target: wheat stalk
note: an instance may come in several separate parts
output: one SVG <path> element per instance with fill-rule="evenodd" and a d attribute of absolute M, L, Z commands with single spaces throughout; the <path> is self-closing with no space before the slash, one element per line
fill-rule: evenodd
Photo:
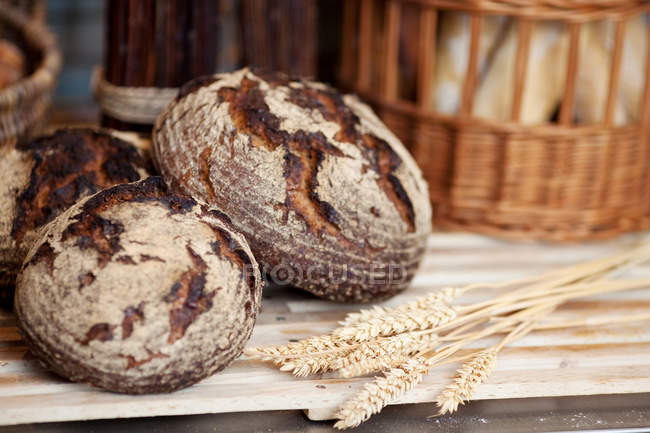
<path fill-rule="evenodd" d="M 337 429 L 356 426 L 416 385 L 431 368 L 452 362 L 463 362 L 453 381 L 437 398 L 440 414 L 454 412 L 464 402 L 470 400 L 478 387 L 485 382 L 494 368 L 499 351 L 507 344 L 533 330 L 650 320 L 650 312 L 622 317 L 585 318 L 566 321 L 543 321 L 558 305 L 574 299 L 597 294 L 650 287 L 650 279 L 609 280 L 610 275 L 650 259 L 650 242 L 609 257 L 548 272 L 542 275 L 503 283 L 476 284 L 458 288 L 449 288 L 397 307 L 378 307 L 350 314 L 329 334 L 281 345 L 247 349 L 246 355 L 272 361 L 284 371 L 290 371 L 299 376 L 336 370 L 345 378 L 385 370 L 384 375 L 367 384 L 352 398 L 343 404 L 337 414 Z M 520 286 L 485 301 L 461 306 L 450 304 L 461 294 L 483 287 L 508 288 L 516 284 Z M 472 342 L 504 332 L 506 336 L 495 346 L 466 355 L 453 356 Z"/>
<path fill-rule="evenodd" d="M 305 357 L 277 360 L 273 361 L 279 366 L 281 371 L 287 371 L 298 377 L 305 377 L 309 375 L 326 372 L 332 370 L 332 364 L 337 358 L 335 354 L 330 356 L 316 357 Z"/>
<path fill-rule="evenodd" d="M 464 364 L 458 371 L 456 376 L 451 384 L 447 386 L 443 392 L 438 397 L 436 402 L 439 407 L 439 415 L 455 412 L 460 404 L 471 399 L 473 393 L 479 385 L 483 383 L 492 372 L 496 363 L 497 352 L 494 347 L 480 352 L 473 358 Z"/>
<path fill-rule="evenodd" d="M 365 385 L 354 397 L 343 404 L 335 415 L 338 420 L 333 427 L 343 429 L 357 426 L 379 411 L 388 404 L 399 397 L 419 383 L 430 368 L 429 360 L 421 357 L 416 357 L 408 360 L 405 364 L 391 369 L 382 377 L 378 377 L 372 382 Z"/>
<path fill-rule="evenodd" d="M 282 371 L 290 371 L 295 375 L 299 377 L 336 370 L 342 370 L 352 366 L 362 366 L 365 362 L 386 357 L 411 355 L 421 350 L 427 350 L 435 346 L 438 340 L 436 334 L 406 333 L 390 337 L 376 339 L 365 343 L 348 344 L 346 354 L 339 350 L 323 354 L 298 357 L 273 359 Z"/>
<path fill-rule="evenodd" d="M 503 338 L 499 344 L 484 350 L 480 351 L 473 357 L 462 365 L 451 384 L 450 383 L 437 398 L 436 403 L 439 408 L 438 415 L 455 412 L 461 404 L 472 399 L 472 395 L 479 386 L 484 383 L 494 370 L 496 363 L 498 353 L 505 345 L 527 334 L 534 328 L 535 320 L 533 319 L 521 323 L 511 331 Z M 539 306 L 536 310 L 537 314 L 554 309 L 555 304 L 547 304 L 549 305 Z"/>
<path fill-rule="evenodd" d="M 412 357 L 408 355 L 400 354 L 364 359 L 363 361 L 338 370 L 340 376 L 344 378 L 349 378 L 363 376 L 374 373 L 383 371 L 406 364 Z"/>
<path fill-rule="evenodd" d="M 364 343 L 344 357 L 339 358 L 336 368 L 343 377 L 350 377 L 362 375 L 382 370 L 399 365 L 402 358 L 422 351 L 426 351 L 435 347 L 438 342 L 438 336 L 435 334 L 408 333 L 386 338 L 379 339 Z"/>
<path fill-rule="evenodd" d="M 436 310 L 440 302 L 448 304 L 454 300 L 463 289 L 458 289 L 451 287 L 447 287 L 423 297 L 418 298 L 413 301 L 394 308 L 375 306 L 369 309 L 364 309 L 355 313 L 350 313 L 338 324 L 344 327 L 349 327 L 361 324 L 371 320 L 385 317 L 388 315 L 398 313 L 411 313 Z"/>
<path fill-rule="evenodd" d="M 334 352 L 345 352 L 353 349 L 357 346 L 330 335 L 322 335 L 309 338 L 295 342 L 291 342 L 285 345 L 273 345 L 250 348 L 246 348 L 244 352 L 247 356 L 263 360 L 278 361 L 308 355 L 316 356 Z"/>
<path fill-rule="evenodd" d="M 355 341 L 362 342 L 374 339 L 375 337 L 388 336 L 408 332 L 431 329 L 447 323 L 456 318 L 457 314 L 454 308 L 443 302 L 438 302 L 435 307 L 428 310 L 400 311 L 396 309 L 392 309 L 382 316 L 374 317 L 365 322 L 359 323 L 352 326 L 346 326 L 335 329 L 331 335 L 345 341 Z"/>
<path fill-rule="evenodd" d="M 634 322 L 650 321 L 650 313 L 640 313 L 622 316 L 615 316 L 595 317 L 591 316 L 570 320 L 549 320 L 538 323 L 534 326 L 533 331 L 547 330 L 564 329 L 572 327 L 594 327 L 606 325 L 620 324 Z M 451 337 L 447 335 L 440 341 L 456 341 L 465 339 L 471 336 L 472 333 L 458 334 Z M 508 320 L 508 317 L 496 317 L 490 319 L 490 322 L 498 322 L 504 320 Z M 498 332 L 510 332 L 515 326 L 511 326 Z"/>

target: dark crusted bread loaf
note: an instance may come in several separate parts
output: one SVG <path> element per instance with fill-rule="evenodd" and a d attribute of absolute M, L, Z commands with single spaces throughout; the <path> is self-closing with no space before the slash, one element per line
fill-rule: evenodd
<path fill-rule="evenodd" d="M 109 130 L 63 129 L 24 145 L 0 148 L 0 303 L 8 304 L 13 292 L 13 286 L 17 272 L 39 228 L 65 210 L 79 199 L 95 193 L 104 188 L 122 183 L 137 181 L 149 175 L 150 163 L 132 143 L 116 137 Z"/>
<path fill-rule="evenodd" d="M 412 158 L 403 146 L 367 106 L 353 96 L 340 94 L 324 84 L 288 79 L 281 75 L 256 73 L 244 69 L 233 73 L 203 77 L 185 85 L 177 97 L 158 118 L 153 135 L 154 159 L 164 178 L 172 185 L 219 208 L 247 238 L 256 257 L 275 281 L 290 283 L 332 300 L 364 302 L 388 298 L 407 287 L 419 264 L 431 229 L 431 211 L 427 186 Z"/>
<path fill-rule="evenodd" d="M 243 236 L 233 231 L 226 218 L 189 197 L 169 194 L 161 178 L 151 177 L 144 181 L 112 187 L 79 202 L 45 226 L 26 259 L 16 284 L 15 307 L 21 332 L 33 353 L 59 374 L 75 381 L 87 382 L 110 390 L 134 394 L 171 391 L 191 385 L 228 365 L 242 350 L 251 333 L 260 304 L 262 282 L 259 268 Z"/>

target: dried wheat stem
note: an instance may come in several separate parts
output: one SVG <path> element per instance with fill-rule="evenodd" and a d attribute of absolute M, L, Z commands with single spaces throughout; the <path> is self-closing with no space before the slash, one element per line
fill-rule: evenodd
<path fill-rule="evenodd" d="M 455 341 L 463 339 L 462 335 L 467 335 L 469 330 L 476 328 L 480 326 L 489 322 L 491 317 L 487 316 L 488 317 L 480 317 L 477 319 L 466 323 L 455 328 L 444 334 L 444 336 L 439 337 L 440 341 Z"/>
<path fill-rule="evenodd" d="M 640 278 L 638 279 L 610 280 L 575 284 L 567 287 L 564 291 L 557 293 L 552 293 L 547 296 L 542 296 L 508 304 L 505 308 L 496 308 L 492 310 L 492 315 L 498 315 L 544 303 L 557 302 L 561 303 L 569 300 L 605 293 L 609 293 L 639 289 L 644 289 L 650 286 L 650 278 Z"/>
<path fill-rule="evenodd" d="M 605 278 L 650 259 L 650 248 L 648 244 L 642 244 L 625 251 L 605 258 L 575 265 L 548 272 L 536 278 L 522 279 L 522 281 L 534 282 L 534 284 L 527 284 L 520 288 L 486 301 L 468 306 L 470 311 L 483 308 L 496 303 L 509 302 L 519 299 L 533 298 L 547 295 L 556 291 L 561 292 L 565 287 L 582 282 L 594 282 Z M 464 313 L 468 311 L 465 307 L 460 307 L 458 311 Z"/>
<path fill-rule="evenodd" d="M 567 287 L 562 293 L 546 296 L 542 296 L 531 299 L 513 303 L 505 301 L 498 304 L 494 304 L 476 311 L 460 315 L 455 319 L 443 324 L 431 330 L 434 332 L 441 334 L 448 330 L 452 330 L 467 323 L 499 314 L 504 314 L 523 309 L 533 306 L 551 303 L 561 303 L 570 300 L 602 293 L 606 293 L 636 289 L 647 288 L 650 284 L 650 278 L 642 278 L 640 279 L 614 280 L 575 284 Z"/>
<path fill-rule="evenodd" d="M 428 360 L 420 357 L 409 359 L 405 364 L 391 369 L 382 377 L 378 377 L 372 382 L 365 385 L 354 397 L 343 404 L 335 416 L 338 420 L 334 426 L 338 430 L 357 426 L 382 409 L 387 405 L 421 382 L 422 378 L 428 371 L 430 367 Z"/>
<path fill-rule="evenodd" d="M 492 306 L 496 304 L 509 304 L 517 301 L 544 298 L 553 294 L 561 294 L 570 290 L 574 290 L 578 283 L 587 284 L 597 282 L 601 280 L 611 272 L 621 270 L 621 266 L 614 269 L 608 269 L 607 272 L 594 274 L 584 273 L 579 279 L 571 275 L 546 281 L 542 281 L 533 285 L 524 287 L 479 303 L 457 307 L 459 314 L 463 314 Z"/>
<path fill-rule="evenodd" d="M 555 320 L 548 322 L 539 323 L 534 327 L 533 331 L 542 330 L 562 329 L 572 327 L 597 326 L 646 321 L 650 320 L 650 313 L 641 313 L 624 316 L 594 317 L 588 317 L 571 320 Z M 500 317 L 493 321 L 497 322 L 508 318 L 507 317 Z M 461 339 L 469 334 L 464 335 L 457 335 L 457 339 Z M 507 328 L 503 331 L 508 331 L 513 328 Z"/>
<path fill-rule="evenodd" d="M 431 351 L 435 353 L 433 357 L 429 357 L 430 360 L 437 363 L 452 355 L 461 348 L 469 343 L 491 335 L 497 334 L 515 324 L 527 322 L 535 320 L 544 314 L 547 314 L 554 309 L 557 305 L 556 303 L 547 303 L 533 306 L 513 314 L 504 320 L 475 332 L 467 335 L 464 339 L 451 343 L 446 346 L 441 346 Z M 427 356 L 426 352 L 421 356 Z M 506 339 L 511 337 L 507 335 Z M 511 330 L 511 334 L 515 332 Z"/>

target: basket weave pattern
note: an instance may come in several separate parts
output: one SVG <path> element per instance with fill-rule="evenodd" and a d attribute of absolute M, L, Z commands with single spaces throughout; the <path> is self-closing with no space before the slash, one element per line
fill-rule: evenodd
<path fill-rule="evenodd" d="M 30 19 L 21 13 L 9 7 L 1 7 L 0 12 L 0 28 L 8 29 L 10 35 L 15 35 L 17 40 L 13 40 L 17 45 L 24 49 L 29 61 L 34 65 L 33 72 L 16 83 L 0 91 L 0 145 L 12 145 L 19 141 L 35 135 L 44 125 L 46 112 L 50 105 L 52 93 L 56 84 L 56 79 L 61 66 L 61 57 L 54 37 L 42 24 Z"/>
<path fill-rule="evenodd" d="M 436 210 L 434 224 L 450 228 L 476 231 L 505 237 L 546 239 L 564 241 L 601 238 L 650 227 L 650 154 L 648 140 L 650 97 L 650 65 L 642 65 L 646 76 L 639 122 L 624 126 L 614 126 L 614 105 L 620 78 L 621 53 L 625 36 L 625 18 L 650 10 L 648 2 L 613 0 L 577 1 L 557 0 L 465 0 L 449 1 L 427 0 L 346 0 L 340 80 L 343 84 L 372 103 L 387 124 L 410 148 L 429 182 L 431 198 Z M 526 125 L 518 123 L 530 46 L 530 25 L 537 20 L 560 20 L 566 24 L 569 44 L 565 87 L 556 124 Z M 480 32 L 485 15 L 507 15 L 518 21 L 518 38 L 513 85 L 512 116 L 507 122 L 475 118 L 470 115 L 477 84 L 477 68 Z M 585 125 L 572 124 L 580 28 L 584 23 L 600 19 L 613 19 L 615 28 L 606 105 L 602 123 Z M 472 17 L 467 72 L 463 84 L 458 115 L 438 114 L 430 105 L 435 54 L 438 10 L 465 11 Z M 400 15 L 405 7 L 418 7 L 416 96 L 414 101 L 398 98 Z M 382 28 L 373 23 L 373 9 L 379 6 L 384 12 Z M 381 43 L 382 61 L 373 59 L 378 39 Z"/>

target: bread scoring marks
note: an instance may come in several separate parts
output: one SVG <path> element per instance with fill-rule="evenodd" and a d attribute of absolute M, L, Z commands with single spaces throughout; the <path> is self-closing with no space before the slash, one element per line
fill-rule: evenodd
<path fill-rule="evenodd" d="M 363 134 L 362 139 L 366 147 L 373 152 L 368 152 L 367 159 L 371 165 L 371 169 L 379 175 L 375 182 L 393 204 L 399 213 L 402 219 L 407 225 L 407 230 L 411 233 L 415 231 L 415 215 L 412 203 L 400 180 L 394 174 L 402 162 L 399 157 L 388 144 L 387 142 L 370 134 Z"/>
<path fill-rule="evenodd" d="M 206 147 L 199 156 L 199 180 L 203 185 L 207 194 L 209 199 L 213 202 L 216 201 L 216 195 L 211 181 L 210 180 L 210 167 L 209 160 L 212 149 L 211 147 Z"/>
<path fill-rule="evenodd" d="M 244 78 L 239 88 L 223 87 L 218 90 L 220 101 L 230 102 L 229 113 L 235 125 L 239 131 L 250 135 L 252 145 L 273 151 L 280 147 L 285 150 L 284 163 L 284 175 L 286 183 L 285 202 L 281 204 L 285 213 L 285 222 L 288 218 L 289 211 L 292 211 L 304 221 L 309 231 L 317 236 L 324 233 L 336 238 L 347 247 L 358 251 L 364 247 L 344 237 L 340 231 L 340 217 L 332 205 L 319 197 L 317 192 L 318 184 L 317 178 L 321 164 L 327 155 L 343 157 L 341 150 L 331 144 L 321 132 L 307 132 L 300 130 L 290 133 L 281 129 L 281 119 L 272 113 L 264 100 L 264 96 L 257 81 Z"/>
<path fill-rule="evenodd" d="M 228 229 L 216 225 L 207 220 L 201 221 L 205 224 L 213 231 L 216 239 L 210 244 L 212 251 L 217 257 L 225 259 L 231 262 L 240 271 L 241 277 L 249 290 L 250 300 L 246 301 L 244 308 L 247 317 L 255 317 L 257 312 L 253 312 L 253 307 L 259 287 L 260 281 L 257 277 L 257 265 L 254 258 L 250 253 L 243 249 L 240 243 L 233 236 L 232 229 L 232 223 L 227 215 L 216 209 L 210 209 L 202 205 L 202 212 L 206 215 L 220 220 Z"/>
<path fill-rule="evenodd" d="M 228 231 L 216 226 L 208 224 L 215 234 L 216 240 L 210 244 L 214 254 L 221 258 L 225 258 L 235 265 L 236 268 L 240 270 L 242 278 L 249 290 L 249 293 L 254 300 L 256 294 L 257 286 L 252 260 L 248 253 L 241 248 L 239 244 Z M 248 315 L 251 309 L 251 302 L 248 300 L 245 307 Z"/>
<path fill-rule="evenodd" d="M 285 221 L 289 211 L 293 211 L 305 221 L 309 230 L 316 235 L 325 233 L 342 241 L 347 248 L 364 249 L 367 243 L 359 244 L 342 236 L 340 232 L 340 218 L 333 206 L 319 197 L 317 193 L 318 185 L 317 177 L 322 163 L 327 156 L 344 157 L 343 152 L 327 140 L 323 133 L 299 130 L 291 133 L 281 129 L 281 119 L 271 112 L 257 81 L 244 77 L 239 87 L 222 87 L 217 91 L 220 101 L 230 102 L 229 113 L 233 122 L 239 131 L 250 135 L 252 145 L 272 151 L 281 146 L 285 151 L 284 175 L 286 180 Z M 406 225 L 408 232 L 415 232 L 415 218 L 413 205 L 401 182 L 394 173 L 402 163 L 401 159 L 387 142 L 371 134 L 361 134 L 359 117 L 345 104 L 341 95 L 332 89 L 311 87 L 306 83 L 297 82 L 301 87 L 288 86 L 290 82 L 282 79 L 270 79 L 268 74 L 263 77 L 272 86 L 287 86 L 289 90 L 288 102 L 305 109 L 318 110 L 325 120 L 339 124 L 339 130 L 333 139 L 357 146 L 366 162 L 365 166 L 376 173 L 376 183 L 393 204 Z"/>
<path fill-rule="evenodd" d="M 121 324 L 122 334 L 122 341 L 130 337 L 133 331 L 135 322 L 144 322 L 144 309 L 145 301 L 139 303 L 138 307 L 131 306 L 127 307 L 124 311 L 124 316 Z"/>
<path fill-rule="evenodd" d="M 47 223 L 75 203 L 79 198 L 93 194 L 100 190 L 118 184 L 140 180 L 138 169 L 145 170 L 149 169 L 148 164 L 133 145 L 107 134 L 84 129 L 80 130 L 62 130 L 18 148 L 30 155 L 34 162 L 27 187 L 17 198 L 16 216 L 13 223 L 11 235 L 17 242 L 21 241 L 26 233 Z"/>
<path fill-rule="evenodd" d="M 83 288 L 91 284 L 95 281 L 96 277 L 95 276 L 92 272 L 88 271 L 88 272 L 82 274 L 78 277 L 79 285 L 79 291 L 82 291 Z"/>
<path fill-rule="evenodd" d="M 47 240 L 40 245 L 27 264 L 28 265 L 33 265 L 39 262 L 44 262 L 46 265 L 49 273 L 52 274 L 54 270 L 54 262 L 58 254 L 52 247 Z"/>
<path fill-rule="evenodd" d="M 88 345 L 92 341 L 96 340 L 102 342 L 109 341 L 113 339 L 113 330 L 115 329 L 115 325 L 112 325 L 108 323 L 97 323 L 90 328 L 87 332 L 84 340 L 79 343 L 82 345 Z"/>
<path fill-rule="evenodd" d="M 182 274 L 179 279 L 171 288 L 169 294 L 165 296 L 164 300 L 172 304 L 170 312 L 170 331 L 167 343 L 172 344 L 184 336 L 186 330 L 200 314 L 210 310 L 213 305 L 212 301 L 216 291 L 209 293 L 204 292 L 206 281 L 206 276 L 207 264 L 188 244 L 186 247 L 188 255 L 190 256 L 193 266 Z"/>
<path fill-rule="evenodd" d="M 304 87 L 299 88 L 291 87 L 288 100 L 294 104 L 306 109 L 314 109 L 319 111 L 325 120 L 337 123 L 340 127 L 339 131 L 334 138 L 341 142 L 346 142 L 356 146 L 360 149 L 369 169 L 377 174 L 376 182 L 379 187 L 393 204 L 407 226 L 407 230 L 410 234 L 415 231 L 415 217 L 413 205 L 400 180 L 394 174 L 402 163 L 401 158 L 386 141 L 372 134 L 360 134 L 359 129 L 360 121 L 358 117 L 343 100 L 342 95 L 330 88 L 319 88 L 309 87 L 307 83 L 303 83 Z"/>
<path fill-rule="evenodd" d="M 74 217 L 77 221 L 69 225 L 62 233 L 62 242 L 73 236 L 77 238 L 76 245 L 81 249 L 95 249 L 98 254 L 98 264 L 99 268 L 103 268 L 110 261 L 114 254 L 121 250 L 120 239 L 120 235 L 124 230 L 122 223 L 104 218 L 97 214 L 87 213 L 81 213 Z"/>
<path fill-rule="evenodd" d="M 137 264 L 130 255 L 123 255 L 116 258 L 115 261 L 126 265 L 137 265 Z"/>
<path fill-rule="evenodd" d="M 159 352 L 153 352 L 145 347 L 145 349 L 147 352 L 148 356 L 138 361 L 134 356 L 130 355 L 120 355 L 118 356 L 125 358 L 127 361 L 126 371 L 136 367 L 139 367 L 155 359 L 160 358 L 169 358 L 169 355 Z"/>
<path fill-rule="evenodd" d="M 167 263 L 165 262 L 167 261 L 162 258 L 157 256 L 153 256 L 146 254 L 141 254 L 140 257 L 140 262 L 155 261 L 163 263 Z"/>
<path fill-rule="evenodd" d="M 198 204 L 193 198 L 185 196 L 169 194 L 167 187 L 160 177 L 150 177 L 140 182 L 129 184 L 118 185 L 106 190 L 102 191 L 91 197 L 84 203 L 80 212 L 71 218 L 72 222 L 62 233 L 62 242 L 72 237 L 76 238 L 76 245 L 82 249 L 94 249 L 98 254 L 98 266 L 103 269 L 115 254 L 122 250 L 120 243 L 120 235 L 125 231 L 122 222 L 110 220 L 101 216 L 100 213 L 118 204 L 129 202 L 156 202 L 165 205 L 171 214 L 190 212 Z M 131 257 L 119 260 L 128 264 L 135 263 Z"/>

